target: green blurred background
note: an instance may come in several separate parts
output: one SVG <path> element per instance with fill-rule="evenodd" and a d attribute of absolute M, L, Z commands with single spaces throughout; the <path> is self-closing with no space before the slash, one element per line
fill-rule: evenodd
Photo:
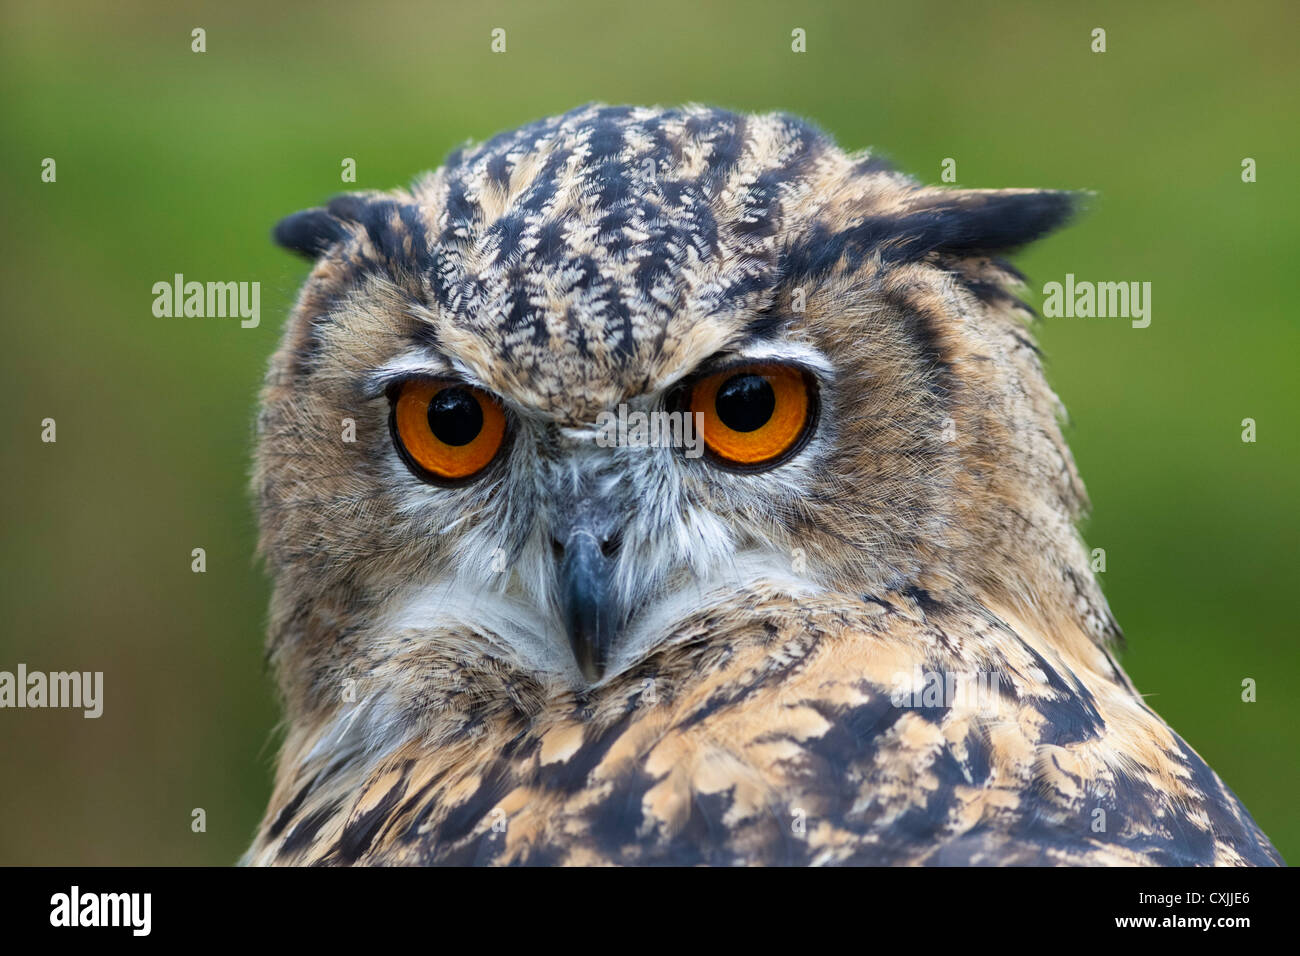
<path fill-rule="evenodd" d="M 1265 4 L 871 4 L 699 2 L 451 4 L 127 3 L 4 5 L 0 48 L 4 327 L 0 380 L 5 436 L 1 476 L 0 669 L 104 670 L 106 704 L 99 721 L 72 711 L 0 711 L 0 864 L 228 864 L 244 850 L 269 792 L 277 713 L 261 646 L 268 586 L 252 557 L 256 528 L 246 489 L 256 389 L 305 266 L 267 241 L 277 218 L 347 189 L 402 186 L 460 144 L 590 100 L 672 105 L 695 100 L 743 110 L 786 109 L 817 121 L 848 148 L 873 146 L 925 181 L 938 182 L 943 158 L 956 158 L 959 185 L 1093 188 L 1099 193 L 1086 219 L 1019 258 L 1034 291 L 1072 271 L 1079 279 L 1152 281 L 1153 324 L 1139 331 L 1123 320 L 1055 319 L 1039 329 L 1052 380 L 1073 415 L 1068 434 L 1095 504 L 1085 537 L 1108 554 L 1103 583 L 1130 644 L 1122 660 L 1148 699 L 1238 793 L 1286 857 L 1300 858 L 1297 794 L 1297 482 L 1295 266 L 1300 257 L 1297 205 L 1297 4 Z M 241 330 L 236 319 L 155 319 L 151 286 L 179 272 L 191 279 L 262 282 L 261 327 Z M 342 158 L 357 159 L 357 186 L 340 183 Z M 490 53 L 491 28 L 507 29 L 507 53 Z M 58 420 L 57 444 L 40 442 L 42 418 Z M 1107 53 L 1089 52 L 1092 28 L 1107 29 Z M 207 548 L 207 573 L 190 572 L 193 547 Z M 40 182 L 42 158 L 57 159 L 57 183 Z M 1258 161 L 1258 183 L 1240 181 L 1242 158 Z M 207 29 L 207 53 L 191 53 L 192 28 Z M 1244 677 L 1258 681 L 1258 702 L 1240 701 Z M 807 30 L 807 53 L 791 53 L 793 28 Z M 1258 422 L 1258 442 L 1240 441 L 1244 417 Z M 207 832 L 190 831 L 194 807 L 206 809 Z"/>

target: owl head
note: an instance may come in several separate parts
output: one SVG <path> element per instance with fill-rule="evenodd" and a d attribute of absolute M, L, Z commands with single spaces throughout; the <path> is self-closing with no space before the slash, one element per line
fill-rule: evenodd
<path fill-rule="evenodd" d="M 742 619 L 756 586 L 793 602 L 812 593 L 945 595 L 1015 607 L 1064 640 L 1102 641 L 1117 632 L 1073 526 L 1086 501 L 1015 289 L 1019 275 L 1000 257 L 1060 226 L 1072 212 L 1072 195 L 1053 191 L 926 188 L 867 154 L 847 154 L 816 128 L 783 114 L 740 115 L 709 108 L 660 109 L 587 106 L 459 151 L 408 190 L 346 195 L 280 222 L 274 239 L 315 262 L 287 325 L 263 392 L 256 471 L 263 553 L 275 580 L 270 639 L 291 711 L 307 709 L 362 661 L 370 675 L 415 646 L 453 677 L 466 667 L 574 688 L 595 688 L 677 640 L 708 641 L 708 621 Z"/>

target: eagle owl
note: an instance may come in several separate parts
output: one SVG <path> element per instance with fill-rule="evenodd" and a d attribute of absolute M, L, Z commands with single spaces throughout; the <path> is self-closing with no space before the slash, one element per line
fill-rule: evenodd
<path fill-rule="evenodd" d="M 263 387 L 255 477 L 263 554 L 275 582 L 268 638 L 288 724 L 270 804 L 245 862 L 263 864 L 1269 864 L 1281 859 L 1229 788 L 1144 702 L 1112 655 L 1119 633 L 1074 526 L 1087 502 L 1016 290 L 1021 277 L 1001 256 L 1064 223 L 1074 197 L 1057 191 L 930 189 L 788 115 L 587 106 L 460 150 L 407 191 L 353 193 L 280 222 L 274 239 L 314 261 Z"/>

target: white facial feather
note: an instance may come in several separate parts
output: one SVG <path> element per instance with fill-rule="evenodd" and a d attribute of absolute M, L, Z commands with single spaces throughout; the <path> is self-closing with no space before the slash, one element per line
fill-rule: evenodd
<path fill-rule="evenodd" d="M 378 628 L 382 633 L 403 633 L 417 638 L 421 631 L 455 631 L 480 640 L 486 648 L 532 674 L 556 676 L 575 688 L 587 685 L 576 665 L 562 624 L 553 606 L 540 606 L 522 597 L 518 587 L 504 591 L 488 584 L 475 587 L 468 576 L 458 575 L 425 585 L 414 585 L 395 595 Z M 609 681 L 673 639 L 683 623 L 708 607 L 734 597 L 738 590 L 757 586 L 798 600 L 823 591 L 823 585 L 793 571 L 788 554 L 752 548 L 719 561 L 708 576 L 678 576 L 676 585 L 657 593 L 635 612 L 615 648 L 615 652 L 600 683 Z"/>

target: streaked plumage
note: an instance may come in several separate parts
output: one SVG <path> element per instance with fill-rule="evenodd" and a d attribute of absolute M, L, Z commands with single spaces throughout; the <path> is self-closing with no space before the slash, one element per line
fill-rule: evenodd
<path fill-rule="evenodd" d="M 1018 276 L 999 256 L 1059 226 L 1073 201 L 1060 192 L 928 189 L 785 115 L 739 116 L 716 110 L 585 107 L 462 151 L 408 192 L 348 196 L 283 222 L 278 241 L 316 259 L 264 388 L 257 476 L 264 553 L 276 582 L 269 641 L 285 700 L 288 731 L 270 807 L 247 860 L 254 863 L 1075 863 L 1228 864 L 1281 862 L 1247 812 L 1201 759 L 1144 704 L 1110 654 L 1118 632 L 1073 526 L 1086 501 L 1014 289 Z M 592 422 L 618 403 L 653 411 L 702 370 L 738 360 L 796 365 L 816 382 L 819 416 L 795 457 L 761 473 L 731 471 L 660 448 L 598 447 Z M 479 480 L 449 488 L 421 483 L 394 450 L 386 391 L 411 374 L 457 379 L 499 398 L 513 421 L 507 445 Z M 618 625 L 598 676 L 578 666 L 559 569 L 574 527 L 601 540 Z M 993 692 L 938 700 L 925 696 L 927 674 L 977 680 Z M 355 421 L 356 442 L 340 441 L 343 419 Z"/>

